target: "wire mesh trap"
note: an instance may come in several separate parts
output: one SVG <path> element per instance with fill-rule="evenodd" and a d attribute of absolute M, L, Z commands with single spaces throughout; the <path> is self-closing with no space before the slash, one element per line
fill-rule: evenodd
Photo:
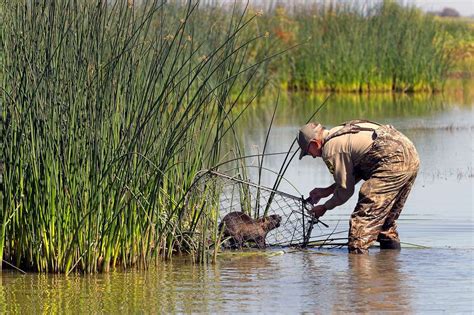
<path fill-rule="evenodd" d="M 304 247 L 313 240 L 312 235 L 314 225 L 320 223 L 325 224 L 309 216 L 306 212 L 309 203 L 302 198 L 242 179 L 239 175 L 233 176 L 213 171 L 207 171 L 194 183 L 194 193 L 206 199 L 206 203 L 217 207 L 218 222 L 225 222 L 225 228 L 233 234 L 231 240 L 240 237 L 251 246 L 259 245 L 258 237 L 264 236 L 266 246 L 299 246 Z M 279 224 L 275 224 L 274 218 L 278 217 Z"/>

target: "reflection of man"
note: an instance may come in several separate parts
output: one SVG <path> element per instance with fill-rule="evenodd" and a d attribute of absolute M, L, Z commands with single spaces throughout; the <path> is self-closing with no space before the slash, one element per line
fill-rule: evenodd
<path fill-rule="evenodd" d="M 400 253 L 395 251 L 382 251 L 373 255 L 348 255 L 348 270 L 340 280 L 335 283 L 339 291 L 344 291 L 334 303 L 334 308 L 333 313 L 354 313 L 358 314 L 375 313 L 386 313 L 390 312 L 400 314 L 409 314 L 413 312 L 411 302 L 413 294 L 410 290 L 408 283 L 408 275 L 403 272 L 403 266 L 400 262 Z"/>
<path fill-rule="evenodd" d="M 366 253 L 370 245 L 375 241 L 379 241 L 381 249 L 400 249 L 400 243 L 395 221 L 399 216 L 416 177 L 419 166 L 418 155 L 414 146 L 410 140 L 391 126 L 360 120 L 354 120 L 328 130 L 317 123 L 308 123 L 300 129 L 297 139 L 301 150 L 300 159 L 306 155 L 322 158 L 333 175 L 335 183 L 325 188 L 315 188 L 310 193 L 310 199 L 313 204 L 317 204 L 320 199 L 332 195 L 332 197 L 323 204 L 315 206 L 309 213 L 318 218 L 324 215 L 326 211 L 343 204 L 353 195 L 355 184 L 361 179 L 366 180 L 360 189 L 358 202 L 351 216 L 349 236 L 349 251 L 353 253 Z"/>

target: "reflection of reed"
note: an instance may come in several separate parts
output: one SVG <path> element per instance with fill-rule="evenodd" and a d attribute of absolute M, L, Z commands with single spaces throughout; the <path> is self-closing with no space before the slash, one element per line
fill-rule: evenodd
<path fill-rule="evenodd" d="M 411 95 L 399 94 L 335 94 L 330 97 L 327 104 L 315 119 L 327 125 L 335 125 L 347 120 L 363 117 L 367 119 L 383 122 L 393 119 L 422 117 L 443 111 L 460 105 L 470 109 L 474 99 L 466 100 L 457 98 L 451 99 L 444 94 L 417 94 Z M 311 114 L 324 100 L 327 95 L 323 94 L 295 93 L 280 95 L 279 106 L 273 126 L 287 125 L 295 121 L 304 122 Z M 268 126 L 271 115 L 271 111 L 275 102 L 272 97 L 268 97 L 245 115 L 240 123 L 246 126 L 251 126 L 264 128 Z M 449 128 L 449 124 L 444 126 Z"/>
<path fill-rule="evenodd" d="M 455 179 L 459 181 L 466 179 L 470 179 L 474 178 L 474 169 L 470 166 L 465 167 L 467 168 L 462 169 L 458 168 L 456 169 L 434 170 L 425 170 L 420 173 L 422 179 L 426 182 L 434 182 L 440 180 L 444 180 L 446 181 L 451 179 Z"/>
<path fill-rule="evenodd" d="M 188 313 L 197 311 L 207 313 L 213 301 L 219 301 L 220 291 L 217 280 L 213 276 L 204 266 L 191 264 L 189 262 L 163 263 L 151 268 L 147 271 L 113 272 L 106 274 L 83 276 L 43 275 L 28 275 L 20 277 L 13 277 L 14 281 L 5 283 L 0 276 L 0 313 L 40 314 L 42 313 L 63 314 L 99 313 L 112 314 L 147 313 L 155 314 L 183 312 Z"/>
<path fill-rule="evenodd" d="M 0 313 L 2 314 L 6 314 L 7 312 L 7 301 L 9 301 L 10 302 L 6 295 L 6 291 L 7 292 L 3 285 L 3 273 L 1 277 L 0 275 Z"/>
<path fill-rule="evenodd" d="M 263 269 L 269 267 L 270 263 L 268 258 L 265 253 L 254 252 L 256 253 L 247 253 L 232 255 L 233 257 L 221 260 L 220 264 L 222 269 L 233 269 L 237 273 L 241 275 L 240 279 L 244 281 L 252 281 L 247 276 L 254 274 L 256 269 Z"/>

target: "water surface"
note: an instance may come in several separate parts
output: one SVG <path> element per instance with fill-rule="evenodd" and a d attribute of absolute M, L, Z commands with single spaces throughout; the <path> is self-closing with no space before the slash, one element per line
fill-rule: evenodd
<path fill-rule="evenodd" d="M 315 313 L 354 312 L 359 313 L 393 311 L 406 313 L 421 312 L 445 312 L 450 313 L 471 312 L 473 308 L 473 288 L 472 251 L 465 249 L 405 249 L 400 252 L 386 251 L 375 251 L 369 255 L 349 255 L 343 250 L 322 250 L 293 251 L 286 249 L 286 253 L 270 257 L 261 255 L 221 258 L 216 265 L 198 266 L 186 262 L 178 261 L 163 263 L 146 271 L 114 272 L 108 274 L 89 276 L 50 276 L 32 274 L 21 276 L 8 272 L 3 273 L 0 294 L 0 312 L 31 313 L 160 313 L 180 312 L 231 313 L 239 312 L 292 313 L 308 312 Z"/>

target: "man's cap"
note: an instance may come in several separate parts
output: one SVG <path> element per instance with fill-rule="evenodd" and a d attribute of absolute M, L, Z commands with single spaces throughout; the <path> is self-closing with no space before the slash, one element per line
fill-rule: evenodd
<path fill-rule="evenodd" d="M 308 154 L 308 150 L 311 140 L 315 139 L 317 135 L 318 135 L 323 127 L 322 126 L 322 125 L 316 122 L 312 122 L 307 124 L 300 128 L 297 138 L 298 143 L 301 150 L 299 158 L 301 160 L 304 156 Z"/>

